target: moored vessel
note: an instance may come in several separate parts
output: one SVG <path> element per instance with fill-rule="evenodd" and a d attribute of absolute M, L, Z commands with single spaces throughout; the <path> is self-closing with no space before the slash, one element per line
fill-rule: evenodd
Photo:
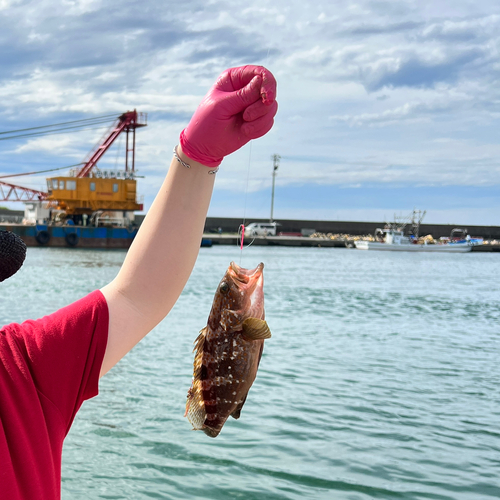
<path fill-rule="evenodd" d="M 396 251 L 417 252 L 446 253 L 463 253 L 470 252 L 473 246 L 481 245 L 483 242 L 483 238 L 473 238 L 468 235 L 466 229 L 454 229 L 449 238 L 441 239 L 437 241 L 427 238 L 419 238 L 418 233 L 420 225 L 426 212 L 422 212 L 414 210 L 410 216 L 403 219 L 399 219 L 395 218 L 395 222 L 387 223 L 383 229 L 377 228 L 374 235 L 373 240 L 358 240 L 354 242 L 356 248 L 362 250 Z M 411 224 L 411 228 L 408 235 L 405 235 L 405 228 Z"/>
<path fill-rule="evenodd" d="M 22 223 L 1 225 L 0 229 L 9 230 L 19 235 L 28 246 L 106 248 L 129 248 L 139 228 L 134 221 L 135 211 L 143 209 L 142 199 L 137 195 L 137 186 L 135 164 L 136 129 L 147 126 L 147 115 L 134 110 L 119 115 L 99 142 L 80 165 L 70 170 L 69 175 L 47 178 L 47 191 L 37 190 L 0 181 L 0 201 L 19 201 L 25 203 L 24 217 Z M 124 170 L 98 168 L 97 163 L 121 133 L 126 135 Z"/>

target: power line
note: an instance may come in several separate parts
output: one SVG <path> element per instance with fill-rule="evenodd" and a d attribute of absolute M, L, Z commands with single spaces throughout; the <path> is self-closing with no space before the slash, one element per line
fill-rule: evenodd
<path fill-rule="evenodd" d="M 56 168 L 43 170 L 24 173 L 6 175 L 0 176 L 0 179 L 14 177 L 32 175 L 54 171 L 60 170 L 67 169 L 79 166 L 85 164 L 82 162 L 77 164 Z"/>
<path fill-rule="evenodd" d="M 76 132 L 82 130 L 96 130 L 104 128 L 107 126 L 91 127 L 83 125 L 78 126 L 65 127 L 53 130 L 36 132 L 25 134 L 20 134 L 12 136 L 6 137 L 0 137 L 0 141 L 5 141 L 5 140 L 22 138 L 27 137 L 40 137 L 50 135 L 55 135 L 61 133 L 72 132 Z M 85 124 L 88 125 L 97 125 L 107 123 L 110 121 L 108 120 L 104 122 L 98 122 L 91 124 Z"/>
<path fill-rule="evenodd" d="M 53 124 L 27 128 L 14 130 L 10 131 L 0 132 L 0 135 L 12 134 L 15 133 L 46 128 L 57 127 L 64 125 L 79 123 L 82 123 L 82 126 L 84 126 L 84 122 L 89 122 L 91 121 L 107 119 L 113 117 L 117 118 L 117 114 L 112 114 L 110 115 L 103 115 L 96 117 L 84 119 L 70 121 Z"/>

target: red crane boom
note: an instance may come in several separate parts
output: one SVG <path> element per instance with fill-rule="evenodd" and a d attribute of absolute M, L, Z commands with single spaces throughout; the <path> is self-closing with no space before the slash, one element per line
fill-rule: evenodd
<path fill-rule="evenodd" d="M 103 139 L 94 150 L 89 153 L 84 165 L 77 174 L 76 177 L 88 177 L 90 173 L 99 160 L 114 142 L 121 132 L 126 131 L 127 135 L 126 144 L 126 171 L 128 171 L 128 154 L 132 151 L 132 165 L 131 170 L 134 171 L 135 167 L 135 128 L 147 126 L 145 113 L 137 113 L 136 109 L 134 111 L 125 113 L 118 117 L 118 118 L 105 135 Z M 133 143 L 132 148 L 129 148 L 129 132 L 133 131 Z"/>
<path fill-rule="evenodd" d="M 147 114 L 134 111 L 126 112 L 119 116 L 94 149 L 88 155 L 82 168 L 77 172 L 76 177 L 81 178 L 88 177 L 99 160 L 110 147 L 119 135 L 124 131 L 126 132 L 126 161 L 125 170 L 129 172 L 129 154 L 131 154 L 131 171 L 135 171 L 135 129 L 139 127 L 143 127 L 147 125 Z M 37 200 L 41 201 L 48 198 L 49 193 L 20 186 L 0 181 L 0 201 L 24 201 L 22 202 Z M 129 133 L 132 132 L 132 146 L 129 148 Z"/>
<path fill-rule="evenodd" d="M 23 202 L 36 200 L 41 201 L 47 199 L 48 193 L 20 186 L 15 185 L 0 181 L 0 201 L 23 201 Z"/>

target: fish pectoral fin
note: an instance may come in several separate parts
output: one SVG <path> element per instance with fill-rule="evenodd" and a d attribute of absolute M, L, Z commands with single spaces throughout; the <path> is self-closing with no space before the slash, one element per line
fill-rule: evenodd
<path fill-rule="evenodd" d="M 244 320 L 242 325 L 243 335 L 246 339 L 251 340 L 258 340 L 267 339 L 271 338 L 271 333 L 266 321 L 261 319 L 255 318 L 248 318 Z"/>

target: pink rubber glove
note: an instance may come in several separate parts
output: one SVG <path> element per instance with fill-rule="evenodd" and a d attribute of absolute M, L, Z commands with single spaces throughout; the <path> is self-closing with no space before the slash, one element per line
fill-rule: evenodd
<path fill-rule="evenodd" d="M 217 167 L 222 161 L 225 156 L 237 150 L 251 140 L 265 135 L 272 127 L 277 110 L 276 93 L 276 82 L 271 72 L 262 66 L 246 66 L 228 69 L 222 73 L 196 110 L 188 126 L 181 132 L 180 141 L 182 151 L 190 158 L 209 167 Z"/>

